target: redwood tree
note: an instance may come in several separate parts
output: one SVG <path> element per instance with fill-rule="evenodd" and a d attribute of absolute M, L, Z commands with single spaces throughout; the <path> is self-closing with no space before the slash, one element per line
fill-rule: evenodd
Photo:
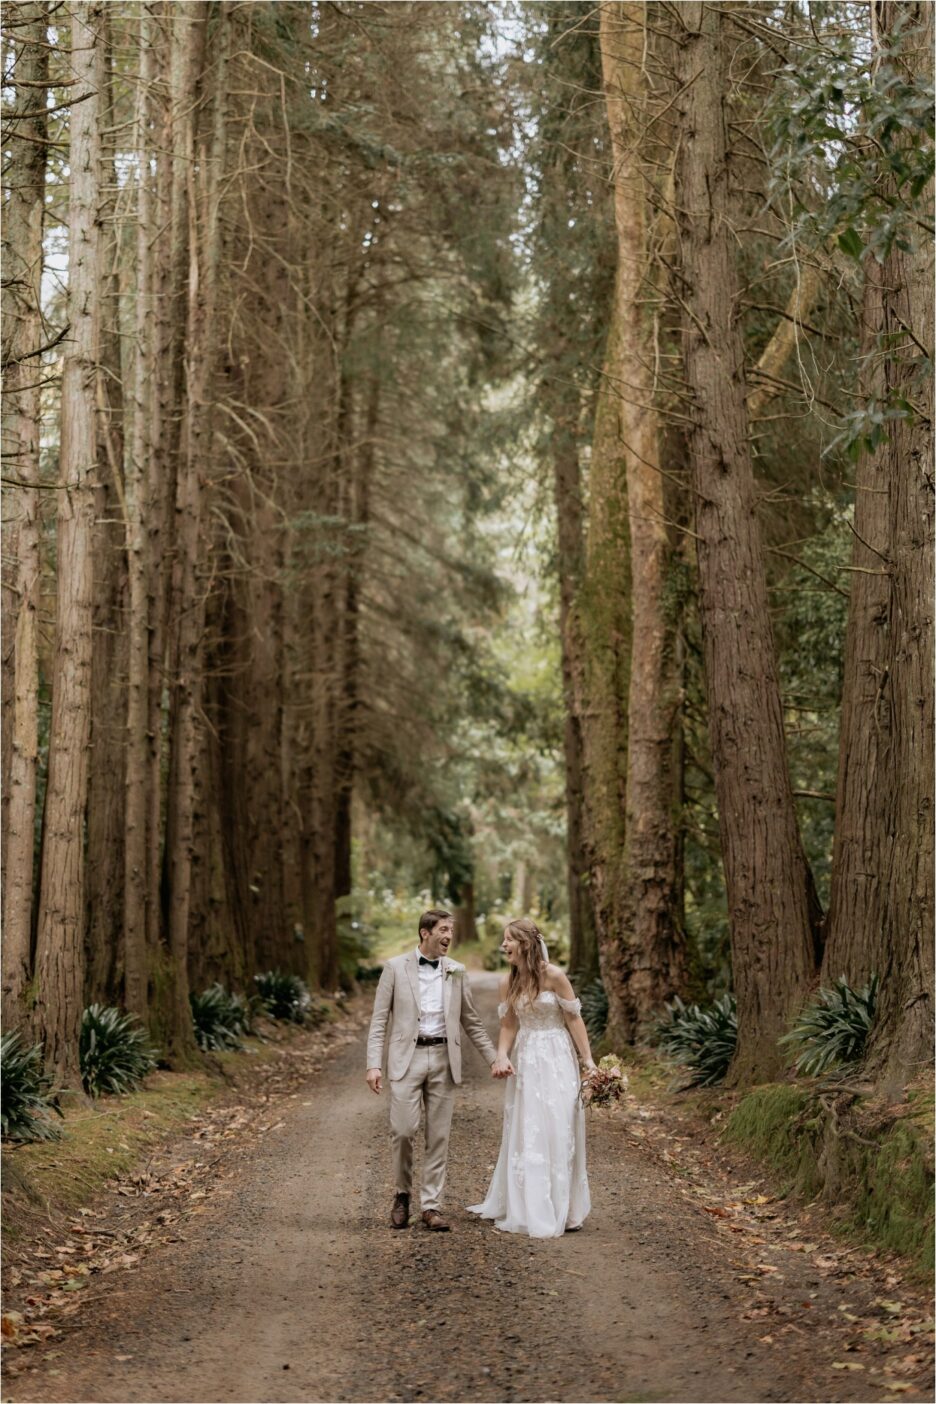
<path fill-rule="evenodd" d="M 5 470 L 14 484 L 5 507 L 3 533 L 3 759 L 3 1019 L 9 1029 L 24 1021 L 23 996 L 30 972 L 38 737 L 38 656 L 37 625 L 40 583 L 40 440 L 43 325 L 40 308 L 49 61 L 46 2 L 21 5 L 12 78 L 16 115 L 9 138 L 10 159 L 4 175 L 9 193 L 4 207 L 3 358 L 3 446 Z"/>
<path fill-rule="evenodd" d="M 890 409 L 880 433 L 868 433 L 858 472 L 836 819 L 836 838 L 826 968 L 829 979 L 844 974 L 855 984 L 876 972 L 881 979 L 877 1016 L 867 1052 L 870 1069 L 892 1089 L 931 1068 L 933 1052 L 933 769 L 933 410 L 933 385 L 929 362 L 934 335 L 932 239 L 921 233 L 911 213 L 902 231 L 894 231 L 881 260 L 866 254 L 863 322 L 864 397 L 872 413 Z M 874 4 L 875 72 L 881 89 L 924 97 L 933 81 L 933 8 L 927 3 Z M 873 145 L 872 160 L 880 163 L 878 190 L 888 212 L 900 203 L 907 147 L 918 148 L 918 132 L 912 116 L 906 125 L 892 123 Z M 923 209 L 931 208 L 932 181 L 916 190 Z"/>
<path fill-rule="evenodd" d="M 70 329 L 63 356 L 60 465 L 60 491 L 57 495 L 57 608 L 52 683 L 52 707 L 35 966 L 35 1030 L 45 1045 L 45 1058 L 64 1082 L 78 1083 L 78 1036 L 84 1000 L 84 952 L 85 880 L 84 829 L 87 797 L 91 708 L 94 486 L 98 441 L 96 418 L 101 274 L 99 230 L 101 97 L 104 77 L 101 36 L 102 3 L 76 3 L 71 22 L 72 65 L 76 79 L 70 125 L 69 254 L 68 308 Z"/>
<path fill-rule="evenodd" d="M 200 567 L 204 541 L 205 466 L 211 454 L 213 377 L 218 347 L 215 322 L 220 242 L 218 211 L 225 145 L 226 67 L 231 22 L 226 2 L 213 13 L 189 9 L 174 17 L 172 37 L 175 111 L 174 156 L 183 164 L 189 227 L 189 266 L 184 348 L 184 399 L 175 508 L 176 518 L 177 566 L 173 584 L 171 666 L 172 698 L 169 778 L 167 793 L 168 952 L 171 984 L 165 1007 L 165 1036 L 168 1056 L 183 1062 L 195 1048 L 188 996 L 189 926 L 192 899 L 193 865 L 198 861 L 194 833 L 201 750 L 199 721 L 203 692 L 203 653 L 206 587 Z M 214 20 L 212 49 L 206 47 L 208 21 Z M 204 100 L 200 113 L 194 112 L 197 94 Z"/>
<path fill-rule="evenodd" d="M 649 39 L 645 4 L 607 3 L 600 7 L 602 65 L 613 160 L 612 182 L 618 243 L 618 272 L 615 288 L 619 333 L 616 362 L 609 368 L 618 402 L 621 463 L 625 475 L 630 557 L 630 599 L 632 650 L 629 674 L 624 847 L 622 853 L 620 929 L 616 933 L 626 1024 L 613 1031 L 629 1039 L 653 1022 L 665 1000 L 684 987 L 686 955 L 679 914 L 677 815 L 673 801 L 674 732 L 679 726 L 679 686 L 674 621 L 667 616 L 666 597 L 671 551 L 664 494 L 664 449 L 667 442 L 655 381 L 653 282 L 649 242 L 650 217 L 643 161 L 649 154 L 644 136 L 643 61 Z"/>
<path fill-rule="evenodd" d="M 728 1080 L 736 1085 L 773 1077 L 782 1066 L 776 1040 L 804 999 L 816 967 L 818 910 L 798 831 L 786 760 L 783 718 L 755 498 L 747 418 L 744 350 L 738 318 L 739 281 L 735 261 L 726 98 L 732 33 L 730 16 L 714 4 L 688 3 L 680 7 L 678 134 L 675 190 L 681 249 L 679 292 L 682 302 L 685 375 L 692 404 L 688 443 L 691 462 L 705 674 L 722 852 L 730 918 L 733 979 L 738 1003 L 738 1045 Z"/>

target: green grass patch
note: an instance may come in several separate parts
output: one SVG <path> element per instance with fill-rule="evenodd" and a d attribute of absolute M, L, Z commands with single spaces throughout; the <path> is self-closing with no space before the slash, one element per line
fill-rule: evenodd
<path fill-rule="evenodd" d="M 905 1256 L 921 1275 L 931 1278 L 934 1251 L 932 1097 L 917 1090 L 898 1113 L 862 1097 L 847 1107 L 835 1104 L 830 1088 L 821 1099 L 814 1089 L 779 1084 L 757 1088 L 743 1098 L 728 1118 L 723 1139 L 756 1154 L 778 1173 L 786 1191 L 835 1204 L 832 1226 L 861 1239 L 867 1246 L 888 1249 Z"/>
<path fill-rule="evenodd" d="M 14 1242 L 37 1216 L 59 1210 L 74 1210 L 89 1201 L 112 1177 L 131 1170 L 143 1152 L 198 1111 L 217 1090 L 219 1079 L 206 1073 L 151 1073 L 147 1087 L 122 1097 L 102 1097 L 93 1104 L 66 1107 L 60 1141 L 29 1144 L 2 1150 L 5 1233 Z"/>
<path fill-rule="evenodd" d="M 203 1054 L 203 1068 L 188 1072 L 151 1072 L 144 1087 L 124 1096 L 104 1096 L 93 1102 L 65 1104 L 61 1140 L 2 1147 L 4 1233 L 11 1243 L 30 1232 L 37 1217 L 60 1211 L 73 1211 L 89 1202 L 114 1177 L 132 1170 L 148 1150 L 176 1131 L 223 1090 L 230 1088 L 244 1070 L 276 1060 L 283 1046 L 302 1036 L 299 1026 L 274 1025 L 266 1042 L 247 1038 L 244 1048 Z M 331 1005 L 327 1006 L 329 1020 L 338 1016 Z"/>
<path fill-rule="evenodd" d="M 927 1101 L 882 1129 L 876 1143 L 870 1147 L 845 1136 L 842 1153 L 847 1157 L 846 1178 L 855 1185 L 854 1212 L 851 1218 L 853 1228 L 868 1238 L 914 1260 L 928 1280 L 932 1278 L 934 1251 L 934 1175 L 932 1125 L 932 1093 Z M 869 1139 L 867 1127 L 861 1131 Z"/>
<path fill-rule="evenodd" d="M 724 1141 L 737 1144 L 753 1152 L 763 1159 L 787 1181 L 786 1190 L 798 1189 L 807 1194 L 814 1188 L 809 1177 L 809 1163 L 815 1159 L 813 1141 L 817 1125 L 806 1116 L 810 1102 L 809 1091 L 792 1085 L 776 1084 L 757 1088 L 745 1096 L 729 1117 L 723 1135 Z"/>

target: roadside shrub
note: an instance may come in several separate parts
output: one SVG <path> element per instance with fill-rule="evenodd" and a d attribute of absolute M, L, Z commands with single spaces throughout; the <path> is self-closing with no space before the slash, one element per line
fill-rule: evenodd
<path fill-rule="evenodd" d="M 658 1026 L 657 1041 L 663 1050 L 688 1069 L 691 1075 L 688 1086 L 711 1086 L 723 1080 L 734 1053 L 737 1041 L 736 1001 L 733 995 L 726 994 L 705 1009 L 696 1004 L 686 1006 L 678 996 L 665 1006 L 668 1017 Z"/>
<path fill-rule="evenodd" d="M 0 1129 L 3 1139 L 13 1142 L 26 1142 L 58 1139 L 62 1131 L 50 1118 L 50 1113 L 63 1114 L 50 1093 L 52 1079 L 43 1071 L 42 1044 L 26 1045 L 17 1031 L 4 1034 L 0 1040 Z"/>
<path fill-rule="evenodd" d="M 84 1010 L 80 1032 L 79 1053 L 82 1082 L 86 1092 L 94 1098 L 103 1094 L 121 1094 L 133 1090 L 156 1065 L 156 1059 L 145 1032 L 135 1015 L 122 1013 L 118 1008 L 104 1006 L 95 1003 Z"/>
<path fill-rule="evenodd" d="M 263 1010 L 273 1019 L 302 1024 L 317 1022 L 317 1012 L 305 982 L 296 975 L 276 969 L 255 975 L 254 982 Z"/>
<path fill-rule="evenodd" d="M 250 1031 L 250 1012 L 246 1003 L 240 996 L 229 993 L 217 981 L 200 994 L 190 993 L 190 998 L 196 1041 L 204 1051 L 221 1051 L 241 1048 L 241 1035 Z"/>
<path fill-rule="evenodd" d="M 494 946 L 484 952 L 482 959 L 482 966 L 485 971 L 498 971 L 507 964 L 498 946 Z"/>
<path fill-rule="evenodd" d="M 807 1076 L 816 1076 L 835 1066 L 853 1064 L 861 1060 L 874 1017 L 878 978 L 873 974 L 867 986 L 856 992 L 847 983 L 844 977 L 839 977 L 831 989 L 820 989 L 814 1002 L 801 1013 L 792 1030 L 778 1040 L 779 1044 L 799 1051 L 795 1063 L 797 1071 Z"/>
<path fill-rule="evenodd" d="M 597 1042 L 603 1035 L 607 1027 L 608 1013 L 608 997 L 602 981 L 599 976 L 585 983 L 579 992 L 582 1007 L 581 1015 L 591 1041 Z"/>

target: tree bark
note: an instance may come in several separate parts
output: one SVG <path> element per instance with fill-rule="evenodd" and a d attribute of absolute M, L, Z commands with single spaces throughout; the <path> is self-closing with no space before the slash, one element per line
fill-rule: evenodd
<path fill-rule="evenodd" d="M 167 897 L 164 880 L 164 779 L 168 726 L 168 689 L 169 611 L 174 553 L 174 505 L 178 464 L 186 293 L 188 230 L 186 207 L 186 160 L 183 152 L 185 95 L 177 92 L 173 86 L 171 37 L 175 7 L 165 1 L 153 10 L 154 42 L 157 82 L 153 90 L 156 162 L 154 189 L 154 225 L 163 235 L 150 247 L 153 264 L 153 326 L 154 358 L 149 417 L 153 458 L 145 510 L 148 581 L 148 622 L 147 775 L 145 793 L 147 810 L 146 925 L 150 1004 L 159 996 L 153 1033 L 162 1038 L 162 992 L 167 989 L 166 968 Z"/>
<path fill-rule="evenodd" d="M 588 845 L 592 880 L 592 892 L 601 975 L 609 1000 L 608 1028 L 623 1037 L 631 1024 L 626 992 L 629 973 L 629 952 L 622 914 L 621 856 L 625 847 L 627 716 L 632 642 L 630 600 L 630 543 L 625 474 L 620 438 L 615 373 L 620 357 L 620 299 L 615 295 L 603 372 L 596 405 L 588 485 L 588 517 L 585 571 L 580 598 L 583 635 L 582 725 Z"/>
<path fill-rule="evenodd" d="M 875 823 L 887 823 L 893 845 L 879 844 L 871 856 L 881 884 L 883 950 L 880 954 L 878 1010 L 867 1053 L 868 1068 L 889 1093 L 930 1072 L 933 1059 L 934 808 L 934 712 L 932 683 L 934 566 L 933 427 L 934 402 L 932 375 L 919 370 L 920 348 L 934 346 L 934 254 L 932 240 L 913 229 L 916 247 L 900 248 L 896 240 L 880 271 L 880 291 L 872 290 L 872 313 L 880 317 L 875 354 L 881 355 L 886 403 L 903 397 L 916 406 L 909 416 L 889 421 L 885 441 L 876 454 L 876 485 L 885 487 L 887 518 L 888 649 L 878 686 L 890 718 L 884 785 L 888 807 Z M 933 80 L 933 6 L 911 0 L 890 5 L 875 0 L 874 15 L 879 56 L 897 64 L 905 78 L 925 89 Z M 932 201 L 932 184 L 920 197 L 926 208 Z"/>
<path fill-rule="evenodd" d="M 123 987 L 125 1007 L 145 1021 L 148 1017 L 147 901 L 154 902 L 157 894 L 147 888 L 147 847 L 159 844 L 159 832 L 148 832 L 148 742 L 150 561 L 146 537 L 146 511 L 151 492 L 154 442 L 150 434 L 157 406 L 151 389 L 155 370 L 152 352 L 153 276 L 151 246 L 154 236 L 152 173 L 152 90 L 156 72 L 154 24 L 145 5 L 139 15 L 139 86 L 137 96 L 137 187 L 135 325 L 132 377 L 133 419 L 126 460 L 126 551 L 128 567 L 128 667 L 126 721 L 123 947 Z"/>
<path fill-rule="evenodd" d="M 48 90 L 47 3 L 21 5 L 13 72 L 14 108 L 23 115 L 9 136 L 10 161 L 4 177 L 9 190 L 4 225 L 3 346 L 4 417 L 3 449 L 6 472 L 21 484 L 10 490 L 4 516 L 3 631 L 3 963 L 2 1010 L 4 1026 L 12 1031 L 25 1021 L 24 996 L 30 975 L 38 738 L 38 659 L 37 626 L 41 569 L 39 500 L 42 363 L 35 353 L 43 342 L 40 304 Z"/>
<path fill-rule="evenodd" d="M 293 817 L 285 798 L 281 761 L 284 703 L 284 540 L 289 530 L 285 480 L 295 447 L 290 441 L 289 413 L 293 403 L 282 371 L 291 354 L 291 218 L 289 176 L 291 132 L 284 130 L 279 71 L 251 63 L 251 103 L 231 113 L 250 174 L 242 187 L 231 188 L 224 221 L 229 246 L 224 257 L 238 268 L 224 396 L 232 411 L 225 433 L 235 441 L 237 470 L 229 486 L 230 509 L 223 534 L 234 549 L 219 539 L 218 548 L 228 578 L 216 690 L 223 743 L 219 758 L 225 799 L 219 818 L 231 858 L 231 886 L 237 908 L 235 921 L 246 933 L 247 961 L 252 970 L 290 966 L 296 959 L 292 923 L 286 911 L 285 832 Z M 238 48 L 265 55 L 262 12 L 255 19 L 249 8 L 239 18 Z M 278 25 L 293 30 L 306 17 L 303 8 L 287 4 L 278 11 Z M 248 405 L 246 429 L 238 431 Z"/>
<path fill-rule="evenodd" d="M 100 284 L 98 221 L 101 104 L 103 73 L 100 33 L 102 4 L 76 3 L 71 22 L 72 65 L 76 81 L 70 133 L 69 262 L 68 298 L 70 337 L 62 357 L 60 491 L 57 495 L 57 612 L 52 686 L 53 699 L 37 932 L 35 1032 L 44 1043 L 46 1060 L 64 1084 L 79 1084 L 78 1038 L 83 1005 L 85 886 L 84 831 L 88 783 L 91 692 L 94 482 L 97 449 L 96 386 L 98 371 L 98 300 Z"/>
<path fill-rule="evenodd" d="M 647 38 L 645 5 L 633 3 L 605 3 L 600 8 L 602 66 L 613 157 L 614 208 L 618 240 L 617 319 L 622 332 L 617 344 L 618 358 L 612 370 L 617 396 L 629 528 L 631 636 L 635 643 L 630 664 L 627 735 L 625 848 L 622 854 L 620 954 L 626 961 L 621 1002 L 627 1018 L 610 1036 L 631 1041 L 656 1020 L 663 1002 L 685 987 L 686 941 L 679 922 L 678 849 L 673 797 L 674 732 L 679 726 L 680 693 L 674 623 L 667 616 L 665 601 L 670 562 L 661 460 L 662 428 L 655 402 L 653 328 L 647 301 L 652 290 L 647 243 L 647 200 L 641 163 L 642 63 Z"/>
<path fill-rule="evenodd" d="M 583 514 L 578 440 L 573 427 L 559 422 L 553 426 L 552 445 L 554 497 L 557 523 L 557 566 L 559 581 L 559 614 L 564 712 L 564 745 L 567 840 L 567 876 L 570 942 L 569 968 L 583 979 L 598 974 L 598 947 L 591 888 L 590 858 L 586 836 L 585 756 L 582 716 L 583 639 L 578 597 L 584 566 Z"/>
<path fill-rule="evenodd" d="M 167 1005 L 166 1052 L 175 1063 L 184 1063 L 195 1049 L 189 1002 L 188 964 L 195 816 L 199 754 L 198 719 L 201 705 L 206 582 L 199 576 L 203 552 L 204 469 L 211 456 L 213 370 L 217 344 L 214 325 L 219 251 L 218 201 L 225 140 L 226 64 L 230 22 L 225 2 L 218 8 L 211 80 L 210 130 L 196 142 L 193 102 L 200 87 L 206 48 L 207 13 L 191 11 L 174 15 L 173 36 L 182 129 L 178 148 L 188 162 L 189 272 L 184 361 L 185 394 L 176 503 L 177 576 L 174 583 L 172 670 L 173 703 L 167 807 L 168 926 L 171 994 Z"/>
<path fill-rule="evenodd" d="M 710 731 L 731 930 L 733 976 L 738 1005 L 738 1044 L 728 1081 L 736 1086 L 777 1076 L 783 1063 L 776 1042 L 805 998 L 816 966 L 816 908 L 811 879 L 798 832 L 786 761 L 782 712 L 749 447 L 743 345 L 737 315 L 739 284 L 734 259 L 725 100 L 728 90 L 729 22 L 716 6 L 689 2 L 680 9 L 684 30 L 680 44 L 676 200 L 681 241 L 685 372 L 694 407 L 688 437 L 694 489 L 702 632 Z"/>
<path fill-rule="evenodd" d="M 103 56 L 101 197 L 99 203 L 100 281 L 100 337 L 97 422 L 99 441 L 95 482 L 95 517 L 92 553 L 93 585 L 91 730 L 86 852 L 86 996 L 91 1001 L 114 1003 L 120 995 L 123 917 L 125 716 L 127 672 L 127 578 L 125 505 L 122 480 L 124 447 L 124 401 L 120 325 L 120 262 L 122 214 L 118 213 L 115 134 L 119 118 L 114 93 L 112 7 L 104 5 L 99 39 Z"/>
<path fill-rule="evenodd" d="M 855 989 L 886 964 L 888 940 L 886 916 L 887 875 L 894 858 L 894 800 L 890 770 L 893 745 L 889 679 L 891 589 L 888 486 L 886 454 L 864 452 L 859 457 L 856 475 L 849 604 L 845 642 L 835 822 L 829 905 L 824 936 L 823 984 L 844 976 Z M 860 380 L 862 398 L 884 399 L 885 391 L 884 358 L 876 353 L 877 340 L 884 328 L 887 273 L 871 260 L 865 274 L 860 345 L 863 370 Z"/>
<path fill-rule="evenodd" d="M 348 504 L 349 531 L 343 612 L 342 693 L 340 712 L 338 770 L 339 783 L 336 825 L 336 865 L 335 888 L 337 901 L 347 900 L 352 895 L 352 813 L 362 707 L 361 686 L 361 666 L 360 605 L 367 560 L 367 534 L 370 517 L 371 488 L 375 470 L 377 438 L 379 427 L 381 381 L 379 375 L 372 373 L 367 384 L 360 441 L 351 445 L 348 458 L 350 473 Z M 373 336 L 380 338 L 379 324 Z M 377 316 L 379 321 L 381 310 L 378 305 Z"/>
<path fill-rule="evenodd" d="M 462 884 L 459 894 L 459 899 L 454 911 L 453 928 L 454 944 L 463 946 L 478 941 L 474 885 L 474 881 L 467 881 Z"/>

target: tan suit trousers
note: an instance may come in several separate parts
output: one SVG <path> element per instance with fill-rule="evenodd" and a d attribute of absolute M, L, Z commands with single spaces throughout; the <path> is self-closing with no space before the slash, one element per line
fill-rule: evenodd
<path fill-rule="evenodd" d="M 432 1046 L 416 1047 L 409 1067 L 402 1078 L 390 1081 L 390 1119 L 396 1192 L 411 1192 L 413 1164 L 413 1143 L 419 1132 L 421 1113 L 425 1113 L 425 1154 L 423 1159 L 420 1210 L 440 1209 L 445 1184 L 448 1148 L 454 1101 L 454 1082 L 450 1070 L 448 1049 L 444 1043 Z"/>

